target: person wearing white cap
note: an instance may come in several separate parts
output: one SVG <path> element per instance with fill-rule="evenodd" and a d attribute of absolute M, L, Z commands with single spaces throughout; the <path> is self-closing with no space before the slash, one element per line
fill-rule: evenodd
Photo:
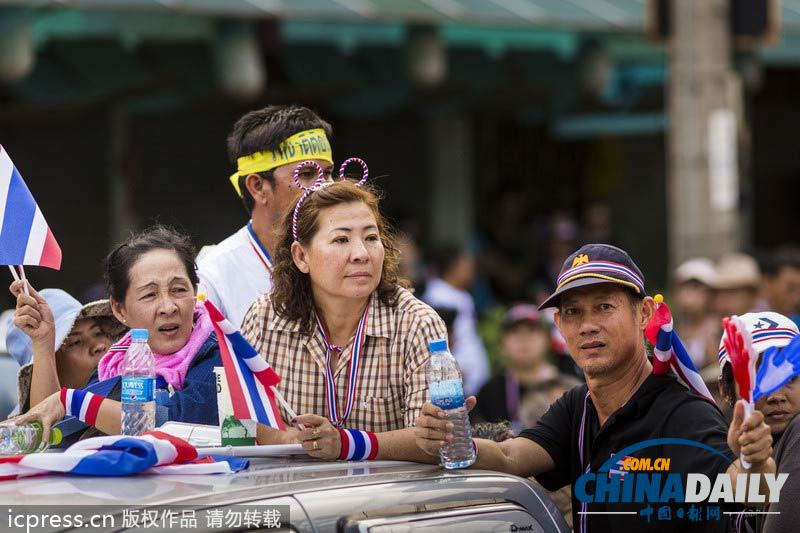
<path fill-rule="evenodd" d="M 739 316 L 745 325 L 753 340 L 753 347 L 759 355 L 768 348 L 773 347 L 783 348 L 795 337 L 800 334 L 797 325 L 791 320 L 785 316 L 774 312 L 765 311 L 748 313 Z M 792 416 L 800 411 L 800 386 L 797 387 L 797 398 L 788 398 L 782 393 L 790 384 L 775 393 L 757 402 L 756 408 L 764 413 L 766 422 L 774 434 L 782 433 Z M 722 398 L 732 406 L 737 400 L 734 378 L 729 356 L 725 347 L 726 333 L 723 333 L 720 341 L 718 354 L 720 369 L 719 385 Z M 782 404 L 780 409 L 772 408 L 776 404 Z"/>
<path fill-rule="evenodd" d="M 711 307 L 713 296 L 713 288 L 717 279 L 717 272 L 711 259 L 699 257 L 687 260 L 676 269 L 674 275 L 675 286 L 673 299 L 676 305 L 676 329 L 680 332 L 687 351 L 695 365 L 700 369 L 716 363 L 716 345 L 720 332 L 720 320 L 712 314 Z"/>
<path fill-rule="evenodd" d="M 773 438 L 773 458 L 776 464 L 776 474 L 789 473 L 788 477 L 781 491 L 780 501 L 770 505 L 769 512 L 778 514 L 747 516 L 747 524 L 753 531 L 784 532 L 795 532 L 800 521 L 800 509 L 795 503 L 800 495 L 800 417 L 795 416 L 800 412 L 800 380 L 795 378 L 779 389 L 756 402 L 755 408 L 763 413 L 765 421 L 770 428 Z M 744 314 L 740 317 L 751 335 L 754 349 L 759 355 L 771 347 L 784 348 L 800 334 L 797 325 L 787 317 L 778 313 L 765 311 Z M 731 407 L 736 401 L 736 388 L 730 359 L 724 346 L 727 334 L 723 333 L 719 348 L 719 361 L 721 369 L 719 383 L 721 396 Z"/>
<path fill-rule="evenodd" d="M 100 300 L 83 305 L 64 290 L 49 288 L 38 292 L 29 286 L 30 295 L 25 294 L 21 282 L 13 282 L 10 289 L 17 299 L 16 312 L 8 326 L 5 340 L 8 352 L 20 365 L 18 380 L 19 386 L 19 402 L 17 411 L 25 411 L 62 387 L 83 388 L 100 360 L 109 347 L 127 328 L 114 317 L 108 300 Z M 49 305 L 40 306 L 36 303 L 45 303 Z M 44 310 L 45 316 L 38 310 Z"/>
<path fill-rule="evenodd" d="M 721 317 L 735 315 L 742 315 L 756 308 L 761 282 L 761 275 L 757 262 L 752 256 L 741 253 L 734 253 L 721 257 L 717 264 L 717 277 L 714 285 L 715 293 L 715 312 Z"/>

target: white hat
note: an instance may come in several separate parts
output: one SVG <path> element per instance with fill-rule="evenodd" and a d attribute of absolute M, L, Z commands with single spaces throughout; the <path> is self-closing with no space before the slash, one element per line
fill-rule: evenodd
<path fill-rule="evenodd" d="M 677 283 L 683 283 L 694 280 L 698 281 L 709 287 L 714 286 L 717 281 L 717 271 L 713 263 L 710 259 L 702 257 L 690 259 L 682 263 L 675 271 L 675 279 Z"/>
<path fill-rule="evenodd" d="M 717 272 L 716 282 L 714 288 L 723 290 L 728 289 L 750 288 L 757 289 L 760 283 L 760 271 L 756 260 L 751 256 L 740 253 L 732 253 L 721 258 L 718 263 L 716 268 Z"/>
<path fill-rule="evenodd" d="M 795 336 L 800 335 L 797 325 L 790 319 L 781 314 L 774 312 L 765 311 L 763 312 L 749 313 L 739 316 L 752 337 L 753 346 L 758 354 L 770 347 L 785 347 Z M 723 333 L 719 348 L 719 363 L 721 367 L 730 362 L 724 343 L 726 339 L 726 333 Z"/>

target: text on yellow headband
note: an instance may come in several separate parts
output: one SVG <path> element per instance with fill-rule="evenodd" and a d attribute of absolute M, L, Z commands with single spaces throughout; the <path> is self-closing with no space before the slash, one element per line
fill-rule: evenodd
<path fill-rule="evenodd" d="M 238 158 L 237 172 L 230 176 L 230 180 L 240 198 L 242 194 L 239 185 L 239 177 L 255 173 L 267 171 L 287 164 L 309 160 L 322 160 L 332 164 L 333 160 L 331 147 L 324 130 L 319 128 L 299 132 L 286 139 L 277 150 L 259 152 Z"/>

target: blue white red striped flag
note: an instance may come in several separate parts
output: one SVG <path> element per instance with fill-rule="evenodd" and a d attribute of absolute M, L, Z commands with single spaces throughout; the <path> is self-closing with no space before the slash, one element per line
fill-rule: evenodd
<path fill-rule="evenodd" d="M 255 420 L 268 426 L 282 430 L 286 427 L 276 403 L 276 392 L 275 387 L 280 381 L 280 377 L 243 336 L 239 330 L 227 319 L 210 300 L 201 298 L 209 314 L 217 336 L 226 377 L 229 387 L 234 416 L 240 420 Z"/>
<path fill-rule="evenodd" d="M 0 265 L 31 265 L 42 266 L 58 270 L 61 266 L 62 252 L 40 209 L 23 179 L 4 148 L 0 144 Z"/>
<path fill-rule="evenodd" d="M 79 441 L 61 453 L 42 453 L 5 457 L 0 457 L 0 481 L 57 473 L 96 476 L 127 476 L 141 473 L 152 474 L 205 474 L 230 473 L 246 469 L 249 465 L 249 461 L 233 457 L 199 457 L 196 448 L 181 439 L 156 430 L 137 437 L 117 435 L 91 438 Z"/>
<path fill-rule="evenodd" d="M 653 374 L 658 375 L 666 375 L 671 367 L 680 380 L 692 391 L 711 402 L 716 403 L 674 328 L 674 324 L 670 309 L 661 299 L 657 297 L 657 308 L 646 327 L 645 334 L 654 347 Z"/>

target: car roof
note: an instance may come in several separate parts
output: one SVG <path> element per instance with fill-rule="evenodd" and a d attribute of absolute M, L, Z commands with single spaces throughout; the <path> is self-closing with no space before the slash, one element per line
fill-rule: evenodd
<path fill-rule="evenodd" d="M 544 491 L 527 480 L 506 474 L 476 470 L 447 471 L 437 465 L 395 461 L 348 462 L 323 462 L 302 455 L 283 458 L 252 458 L 249 469 L 233 474 L 211 475 L 140 475 L 125 477 L 54 475 L 0 482 L 0 504 L 10 506 L 47 506 L 71 504 L 82 507 L 102 506 L 102 512 L 120 515 L 127 509 L 162 506 L 209 509 L 241 504 L 260 505 L 267 503 L 291 504 L 294 523 L 311 525 L 318 531 L 336 531 L 339 520 L 353 513 L 367 513 L 371 509 L 405 508 L 419 509 L 430 504 L 469 507 L 477 503 L 514 502 L 540 521 L 555 525 L 554 531 L 564 530 L 562 518 Z"/>

